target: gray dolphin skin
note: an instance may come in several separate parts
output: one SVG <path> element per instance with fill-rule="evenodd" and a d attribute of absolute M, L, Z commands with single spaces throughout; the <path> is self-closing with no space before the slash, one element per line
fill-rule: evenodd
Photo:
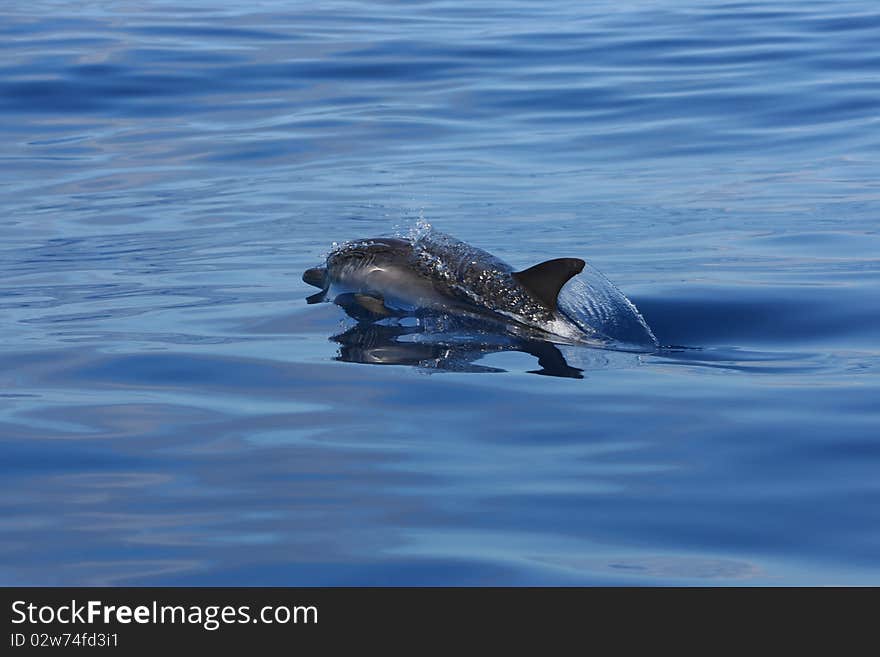
<path fill-rule="evenodd" d="M 311 303 L 332 299 L 354 318 L 365 321 L 432 313 L 497 322 L 504 325 L 515 334 L 535 336 L 535 332 L 577 340 L 585 334 L 557 306 L 557 297 L 561 288 L 584 268 L 585 262 L 578 258 L 560 258 L 546 261 L 519 272 L 491 254 L 432 229 L 428 235 L 413 239 L 379 237 L 348 242 L 334 248 L 327 257 L 325 265 L 307 270 L 302 277 L 305 282 L 322 290 L 306 299 Z"/>

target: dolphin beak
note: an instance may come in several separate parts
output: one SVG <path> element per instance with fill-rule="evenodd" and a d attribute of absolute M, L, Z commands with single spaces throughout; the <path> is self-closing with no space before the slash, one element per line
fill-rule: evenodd
<path fill-rule="evenodd" d="M 326 268 L 321 267 L 317 267 L 306 270 L 303 275 L 302 280 L 308 284 L 314 286 L 323 290 L 327 286 L 325 285 L 326 279 Z"/>

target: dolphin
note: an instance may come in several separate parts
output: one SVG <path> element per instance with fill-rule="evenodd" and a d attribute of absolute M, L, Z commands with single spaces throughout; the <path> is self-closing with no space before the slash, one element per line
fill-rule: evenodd
<path fill-rule="evenodd" d="M 308 269 L 303 275 L 303 281 L 321 290 L 307 298 L 309 304 L 331 299 L 358 321 L 369 322 L 391 317 L 418 316 L 427 313 L 440 314 L 501 324 L 516 336 L 554 336 L 576 341 L 590 337 L 558 305 L 558 295 L 564 285 L 585 268 L 585 260 L 573 257 L 556 258 L 519 271 L 489 253 L 433 229 L 428 235 L 415 239 L 381 237 L 351 241 L 337 246 L 329 253 L 323 266 Z"/>

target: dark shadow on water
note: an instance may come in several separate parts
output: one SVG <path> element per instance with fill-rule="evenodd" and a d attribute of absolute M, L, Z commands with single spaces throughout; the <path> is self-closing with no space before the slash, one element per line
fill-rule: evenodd
<path fill-rule="evenodd" d="M 661 343 L 709 346 L 744 344 L 788 350 L 794 345 L 826 345 L 844 341 L 850 345 L 873 344 L 877 324 L 880 319 L 880 298 L 874 290 L 863 286 L 805 286 L 741 286 L 737 288 L 730 286 L 674 288 L 658 292 L 653 296 L 634 300 Z"/>
<path fill-rule="evenodd" d="M 822 352 L 808 349 L 794 350 L 770 344 L 752 344 L 755 330 L 744 318 L 737 326 L 743 334 L 730 335 L 730 323 L 716 318 L 709 309 L 705 318 L 696 311 L 681 315 L 671 312 L 679 321 L 665 335 L 694 337 L 687 341 L 661 344 L 651 349 L 623 344 L 592 345 L 556 344 L 537 337 L 495 330 L 475 320 L 424 315 L 379 320 L 354 313 L 343 305 L 343 310 L 358 323 L 329 338 L 339 345 L 336 361 L 376 365 L 403 365 L 429 372 L 500 373 L 512 370 L 479 362 L 486 356 L 510 352 L 525 353 L 537 359 L 538 368 L 526 370 L 530 374 L 555 377 L 582 379 L 585 371 L 625 368 L 637 365 L 659 365 L 756 374 L 789 374 L 815 371 L 828 367 Z M 686 327 L 696 325 L 704 331 L 694 335 L 681 329 L 682 321 Z M 734 339 L 724 344 L 710 338 L 714 332 Z M 309 303 L 325 301 L 323 293 L 318 293 Z M 682 305 L 672 300 L 671 304 L 677 309 Z M 655 307 L 645 304 L 657 315 Z"/>
<path fill-rule="evenodd" d="M 569 365 L 559 348 L 548 342 L 490 335 L 472 334 L 461 340 L 443 334 L 433 335 L 422 325 L 412 326 L 390 325 L 360 322 L 344 332 L 329 338 L 340 345 L 337 361 L 379 365 L 405 365 L 432 370 L 480 373 L 495 373 L 507 370 L 477 364 L 477 361 L 488 354 L 510 351 L 524 352 L 535 357 L 541 369 L 529 371 L 534 374 L 568 378 L 583 378 L 583 370 Z"/>

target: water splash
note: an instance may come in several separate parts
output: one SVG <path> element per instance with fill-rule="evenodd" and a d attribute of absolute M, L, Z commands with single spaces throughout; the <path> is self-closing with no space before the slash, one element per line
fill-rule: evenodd
<path fill-rule="evenodd" d="M 430 235 L 435 232 L 432 224 L 425 219 L 424 215 L 424 211 L 420 208 L 418 219 L 404 232 L 399 233 L 399 236 L 411 240 L 416 243 L 426 238 Z"/>
<path fill-rule="evenodd" d="M 558 306 L 563 313 L 584 332 L 599 339 L 622 346 L 656 348 L 659 343 L 648 325 L 634 304 L 609 280 L 600 272 L 587 263 L 582 272 L 567 283 L 560 292 L 558 299 Z"/>

